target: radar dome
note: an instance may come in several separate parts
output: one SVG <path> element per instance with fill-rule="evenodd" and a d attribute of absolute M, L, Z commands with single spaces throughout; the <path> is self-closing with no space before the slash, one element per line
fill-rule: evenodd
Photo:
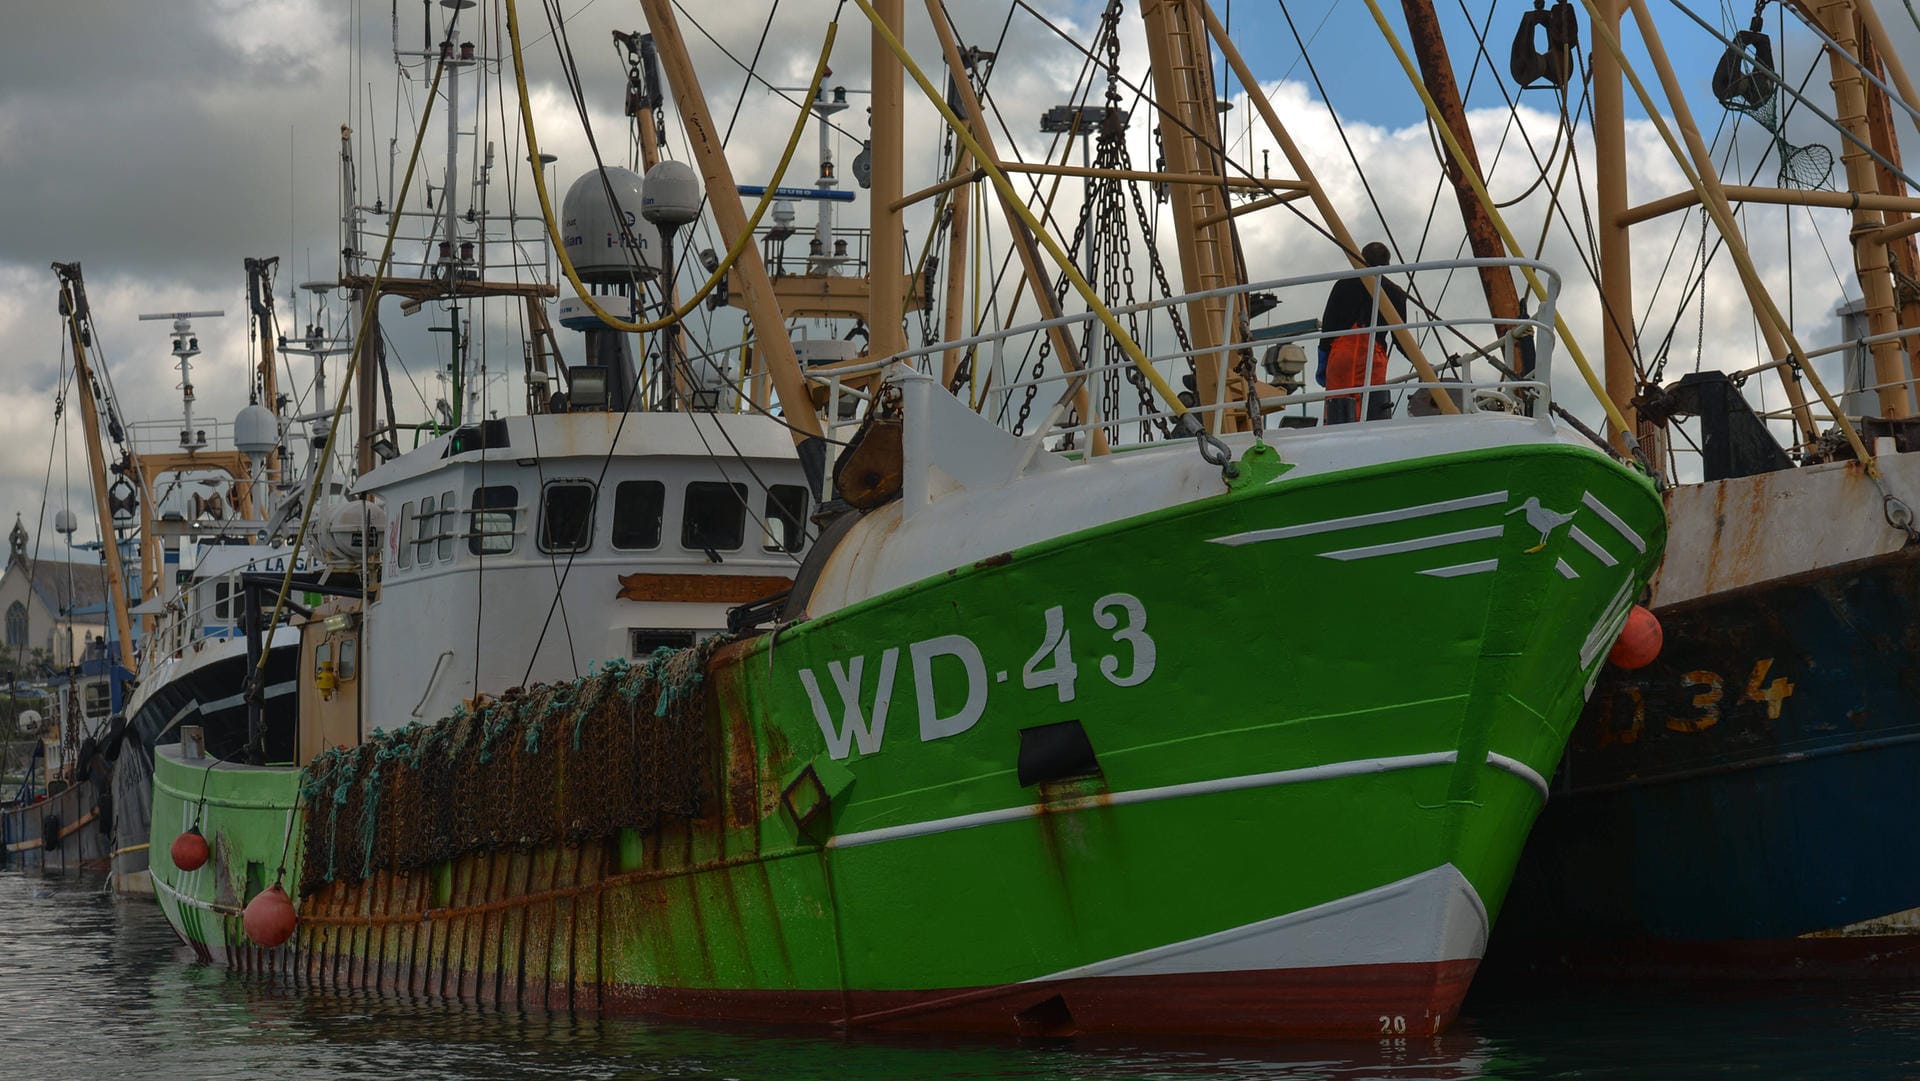
<path fill-rule="evenodd" d="M 647 221 L 660 225 L 681 226 L 698 219 L 702 199 L 701 184 L 698 174 L 687 164 L 673 160 L 665 160 L 656 164 L 646 175 L 642 213 Z"/>
<path fill-rule="evenodd" d="M 658 272 L 657 236 L 639 218 L 643 208 L 641 176 L 621 167 L 607 167 L 582 175 L 569 188 L 562 203 L 562 247 L 583 282 L 590 284 L 621 284 L 654 278 Z"/>
<path fill-rule="evenodd" d="M 364 558 L 379 560 L 384 548 L 384 539 L 388 524 L 388 517 L 383 506 L 370 500 L 356 499 L 339 503 L 330 509 L 325 518 L 326 525 L 320 539 L 322 550 L 331 562 L 357 564 Z"/>
<path fill-rule="evenodd" d="M 273 413 L 265 407 L 258 404 L 249 404 L 238 413 L 233 426 L 233 443 L 236 450 L 249 455 L 264 455 L 270 453 L 278 444 L 278 423 Z"/>
<path fill-rule="evenodd" d="M 61 509 L 56 513 L 54 521 L 54 528 L 57 533 L 70 536 L 78 530 L 77 516 L 69 509 Z"/>
<path fill-rule="evenodd" d="M 32 708 L 19 711 L 16 721 L 19 731 L 24 735 L 31 736 L 38 735 L 42 730 L 44 724 L 42 714 Z"/>

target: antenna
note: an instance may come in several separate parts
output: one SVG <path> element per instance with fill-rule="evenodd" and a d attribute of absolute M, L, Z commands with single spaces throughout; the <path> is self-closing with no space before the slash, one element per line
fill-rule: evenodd
<path fill-rule="evenodd" d="M 194 390 L 191 381 L 191 359 L 201 353 L 199 342 L 192 328 L 191 319 L 224 317 L 225 311 L 181 311 L 166 313 L 145 313 L 138 316 L 141 321 L 172 320 L 172 350 L 182 377 L 183 419 L 179 442 L 180 446 L 189 452 L 204 448 L 206 444 L 206 432 L 194 426 L 193 412 Z"/>

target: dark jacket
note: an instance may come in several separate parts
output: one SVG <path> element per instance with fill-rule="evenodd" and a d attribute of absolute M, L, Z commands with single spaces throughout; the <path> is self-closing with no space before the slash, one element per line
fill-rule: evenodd
<path fill-rule="evenodd" d="M 1385 298 L 1390 301 L 1398 317 L 1391 319 L 1383 308 L 1375 317 L 1373 297 L 1361 278 L 1349 278 L 1336 281 L 1330 290 L 1320 321 L 1322 332 L 1331 332 L 1369 325 L 1384 326 L 1410 319 L 1408 297 L 1401 287 L 1389 280 L 1379 278 Z M 1375 345 L 1383 344 L 1389 335 L 1375 334 Z"/>

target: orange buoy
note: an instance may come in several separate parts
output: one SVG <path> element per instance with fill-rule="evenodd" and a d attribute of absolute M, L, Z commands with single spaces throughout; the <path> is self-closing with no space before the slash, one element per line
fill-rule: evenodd
<path fill-rule="evenodd" d="M 1611 663 L 1624 669 L 1639 669 L 1652 662 L 1660 653 L 1664 639 L 1662 627 L 1652 612 L 1644 606 L 1634 605 L 1619 636 L 1609 653 L 1608 658 Z"/>
<path fill-rule="evenodd" d="M 292 937 L 296 922 L 296 915 L 291 900 L 280 885 L 277 883 L 256 896 L 246 906 L 243 913 L 243 929 L 252 942 L 264 948 L 273 948 L 282 945 Z"/>
<path fill-rule="evenodd" d="M 182 871 L 194 871 L 206 864 L 211 855 L 208 843 L 198 828 L 194 826 L 176 837 L 170 848 L 171 859 L 176 868 Z"/>

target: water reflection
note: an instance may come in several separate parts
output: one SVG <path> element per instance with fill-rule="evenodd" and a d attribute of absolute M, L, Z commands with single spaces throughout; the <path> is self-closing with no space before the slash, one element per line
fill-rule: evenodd
<path fill-rule="evenodd" d="M 1881 986 L 1581 987 L 1514 983 L 1477 989 L 1459 1026 L 1445 1037 L 1361 1043 L 1254 1045 L 1073 1041 L 967 1041 L 708 1026 L 499 1009 L 382 995 L 303 992 L 190 964 L 154 907 L 111 900 L 97 880 L 0 873 L 0 1016 L 10 1043 L 35 1079 L 162 1078 L 331 1079 L 351 1074 L 393 1078 L 739 1079 L 743 1081 L 1031 1079 L 1049 1081 L 1223 1077 L 1307 1081 L 1499 1079 L 1888 1078 L 1920 1076 L 1920 990 Z"/>

